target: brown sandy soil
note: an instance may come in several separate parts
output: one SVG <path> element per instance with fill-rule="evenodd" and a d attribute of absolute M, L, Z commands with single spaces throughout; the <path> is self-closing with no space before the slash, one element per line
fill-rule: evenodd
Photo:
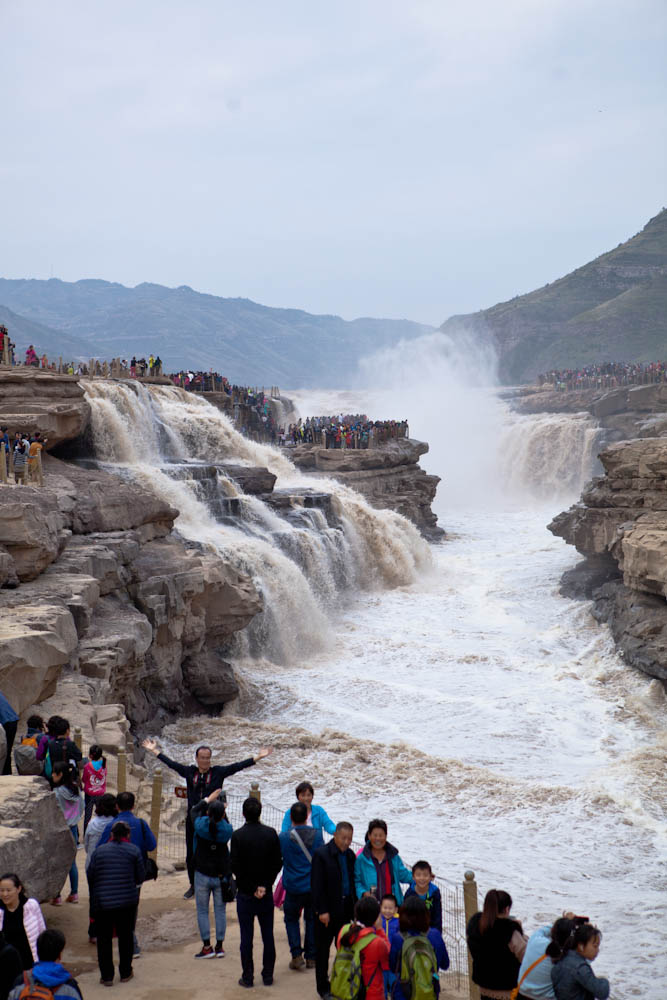
<path fill-rule="evenodd" d="M 142 888 L 137 934 L 142 950 L 141 957 L 134 960 L 134 979 L 123 985 L 118 979 L 116 943 L 114 949 L 116 973 L 113 989 L 130 1000 L 185 1000 L 189 998 L 214 998 L 222 994 L 225 1000 L 240 1000 L 253 992 L 274 1000 L 317 1000 L 314 970 L 291 971 L 288 967 L 290 956 L 281 912 L 276 910 L 275 933 L 277 957 L 273 987 L 261 986 L 261 936 L 255 923 L 255 976 L 260 984 L 250 991 L 237 985 L 241 970 L 239 951 L 239 933 L 234 903 L 227 906 L 226 957 L 222 960 L 195 960 L 194 956 L 202 945 L 198 934 L 194 901 L 182 899 L 188 882 L 185 873 L 161 874 L 157 881 L 148 883 Z M 46 925 L 61 928 L 67 940 L 63 963 L 78 980 L 85 1000 L 110 1000 L 109 988 L 100 985 L 96 949 L 88 941 L 88 898 L 86 880 L 83 871 L 83 852 L 79 852 L 80 880 L 80 904 L 64 904 L 60 907 L 42 904 Z M 445 986 L 441 993 L 441 1000 L 461 1000 L 466 994 L 449 991 Z M 213 911 L 211 907 L 211 926 L 214 937 Z M 68 883 L 63 894 L 63 900 L 69 887 Z"/>

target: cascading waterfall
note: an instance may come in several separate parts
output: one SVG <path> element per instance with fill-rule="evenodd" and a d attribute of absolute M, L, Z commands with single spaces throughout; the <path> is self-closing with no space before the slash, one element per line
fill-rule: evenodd
<path fill-rule="evenodd" d="M 553 497 L 578 495 L 594 473 L 595 447 L 599 439 L 600 429 L 588 413 L 568 414 L 548 413 L 526 416 L 508 413 L 498 448 L 498 478 L 508 493 L 527 492 L 537 497 Z"/>
<path fill-rule="evenodd" d="M 306 478 L 276 449 L 251 442 L 237 432 L 227 417 L 206 401 L 174 387 L 145 387 L 138 383 L 99 383 L 83 384 L 92 412 L 92 431 L 97 459 L 109 462 L 178 509 L 177 530 L 187 539 L 207 545 L 251 577 L 264 598 L 265 608 L 239 643 L 278 662 L 294 662 L 322 647 L 329 635 L 328 609 L 335 607 L 340 589 L 370 589 L 408 584 L 430 566 L 430 550 L 411 523 L 393 512 L 373 510 L 360 495 L 331 480 Z M 215 463 L 226 461 L 239 465 L 268 467 L 278 478 L 276 488 L 315 491 L 331 495 L 331 517 L 315 507 L 306 507 L 298 495 L 284 518 L 256 497 L 246 495 Z M 228 517 L 232 503 L 236 517 Z"/>

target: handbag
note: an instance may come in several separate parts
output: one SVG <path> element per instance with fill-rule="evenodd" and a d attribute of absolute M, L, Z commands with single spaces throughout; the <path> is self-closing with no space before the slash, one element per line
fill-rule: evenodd
<path fill-rule="evenodd" d="M 148 857 L 145 862 L 145 881 L 150 880 L 156 880 L 158 876 L 158 871 L 159 871 L 157 863 L 152 857 Z"/>
<path fill-rule="evenodd" d="M 223 902 L 228 903 L 233 902 L 237 894 L 236 880 L 232 874 L 219 875 Z"/>
<path fill-rule="evenodd" d="M 520 992 L 520 988 L 523 982 L 533 969 L 543 961 L 547 956 L 544 954 L 529 966 L 519 981 L 516 987 L 515 986 L 510 995 L 512 1000 L 516 1000 Z"/>

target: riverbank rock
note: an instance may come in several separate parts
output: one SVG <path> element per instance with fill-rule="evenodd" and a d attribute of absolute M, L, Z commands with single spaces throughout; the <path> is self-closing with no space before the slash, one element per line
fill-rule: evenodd
<path fill-rule="evenodd" d="M 574 546 L 586 559 L 563 579 L 564 592 L 593 597 L 595 617 L 610 624 L 614 637 L 628 661 L 653 676 L 667 680 L 667 438 L 651 438 L 614 444 L 599 455 L 606 476 L 595 478 L 584 492 L 581 501 L 553 519 L 548 529 Z"/>
<path fill-rule="evenodd" d="M 32 435 L 37 430 L 48 440 L 47 447 L 49 449 L 83 434 L 90 418 L 90 408 L 84 393 L 75 376 L 68 376 L 34 368 L 0 369 L 0 425 L 7 425 L 11 440 L 17 430 Z"/>
<path fill-rule="evenodd" d="M 28 895 L 42 902 L 56 896 L 63 887 L 76 851 L 72 835 L 47 781 L 40 777 L 25 777 L 9 776 L 0 778 L 0 837 L 3 871 L 16 872 L 22 880 Z"/>
<path fill-rule="evenodd" d="M 290 457 L 299 468 L 306 472 L 315 472 L 335 479 L 362 494 L 374 508 L 394 510 L 413 522 L 429 540 L 438 540 L 444 536 L 444 531 L 437 526 L 437 517 L 431 509 L 440 478 L 426 473 L 419 465 L 419 458 L 429 451 L 428 443 L 408 439 L 397 439 L 379 448 L 359 449 L 327 449 L 319 445 L 303 444 L 290 451 Z"/>

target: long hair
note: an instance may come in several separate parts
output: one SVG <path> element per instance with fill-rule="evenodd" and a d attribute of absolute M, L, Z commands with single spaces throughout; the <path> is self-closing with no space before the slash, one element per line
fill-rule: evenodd
<path fill-rule="evenodd" d="M 591 923 L 585 923 L 574 928 L 563 944 L 560 954 L 556 957 L 549 950 L 552 946 L 553 941 L 548 945 L 547 952 L 555 963 L 562 959 L 570 951 L 576 951 L 579 945 L 586 945 L 591 939 L 596 938 L 601 939 L 602 935 L 599 929 Z"/>
<path fill-rule="evenodd" d="M 59 787 L 64 787 L 74 794 L 79 794 L 80 789 L 78 771 L 77 767 L 67 762 L 60 761 L 55 763 L 52 770 L 52 780 L 57 775 L 62 775 L 62 781 L 56 784 Z"/>
<path fill-rule="evenodd" d="M 375 896 L 365 895 L 356 904 L 354 910 L 354 920 L 347 931 L 340 940 L 340 947 L 350 947 L 358 937 L 361 930 L 365 927 L 373 927 L 380 913 L 380 905 Z"/>
<path fill-rule="evenodd" d="M 562 956 L 564 945 L 575 929 L 576 925 L 571 919 L 564 917 L 555 921 L 551 928 L 550 935 L 551 939 L 546 949 L 546 953 L 554 961 L 558 961 Z"/>
<path fill-rule="evenodd" d="M 512 904 L 512 898 L 508 893 L 502 890 L 493 889 L 488 891 L 485 897 L 482 913 L 479 924 L 479 930 L 483 934 L 492 929 L 501 912 L 511 908 Z"/>

